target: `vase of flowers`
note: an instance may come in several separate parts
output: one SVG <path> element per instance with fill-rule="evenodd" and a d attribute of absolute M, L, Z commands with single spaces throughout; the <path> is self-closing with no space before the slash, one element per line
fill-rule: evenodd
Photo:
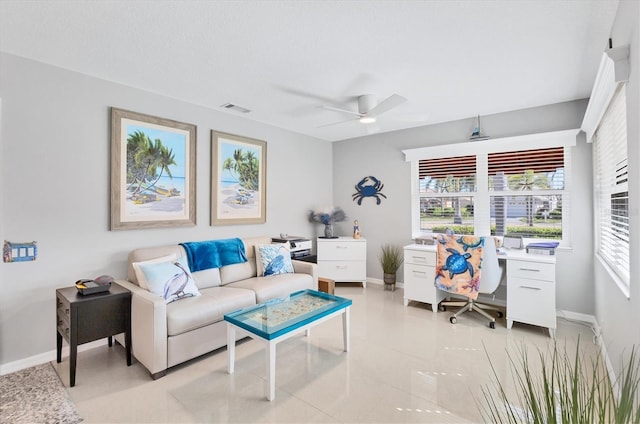
<path fill-rule="evenodd" d="M 308 216 L 309 222 L 320 223 L 324 225 L 324 237 L 320 238 L 336 238 L 338 237 L 333 235 L 333 223 L 344 221 L 346 219 L 346 215 L 344 211 L 339 207 L 330 208 L 319 210 L 313 210 L 309 211 Z"/>

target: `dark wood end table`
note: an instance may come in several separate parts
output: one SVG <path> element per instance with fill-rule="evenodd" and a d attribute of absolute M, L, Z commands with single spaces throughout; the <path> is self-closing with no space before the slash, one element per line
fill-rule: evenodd
<path fill-rule="evenodd" d="M 56 289 L 57 341 L 57 362 L 61 363 L 62 343 L 63 337 L 70 345 L 70 387 L 75 385 L 77 351 L 77 345 L 108 337 L 108 345 L 112 347 L 112 336 L 121 333 L 125 333 L 125 343 L 127 366 L 131 365 L 131 292 L 116 283 L 112 283 L 109 292 L 86 295 L 79 294 L 76 286 Z"/>

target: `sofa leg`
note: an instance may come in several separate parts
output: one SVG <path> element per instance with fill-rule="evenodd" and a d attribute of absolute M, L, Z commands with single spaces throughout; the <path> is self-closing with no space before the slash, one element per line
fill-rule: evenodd
<path fill-rule="evenodd" d="M 156 380 L 160 378 L 165 376 L 167 374 L 167 370 L 164 370 L 159 372 L 151 374 L 151 378 L 154 380 Z"/>

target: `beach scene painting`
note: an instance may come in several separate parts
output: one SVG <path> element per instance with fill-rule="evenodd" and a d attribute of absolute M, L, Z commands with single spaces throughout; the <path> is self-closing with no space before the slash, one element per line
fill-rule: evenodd
<path fill-rule="evenodd" d="M 165 119 L 112 108 L 112 229 L 125 229 L 155 227 L 195 225 L 195 126 Z"/>
<path fill-rule="evenodd" d="M 266 222 L 266 142 L 236 135 L 212 131 L 212 190 L 211 225 L 252 224 Z"/>

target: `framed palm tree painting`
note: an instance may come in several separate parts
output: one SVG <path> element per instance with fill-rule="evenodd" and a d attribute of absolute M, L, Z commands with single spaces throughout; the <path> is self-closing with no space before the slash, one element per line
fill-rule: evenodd
<path fill-rule="evenodd" d="M 266 142 L 258 140 L 220 132 L 211 131 L 212 170 L 211 225 L 252 224 L 266 223 Z"/>
<path fill-rule="evenodd" d="M 171 120 L 115 108 L 111 108 L 111 229 L 115 230 L 183 226 L 194 226 L 196 222 L 195 218 L 196 196 L 195 188 L 196 168 L 196 126 Z"/>

